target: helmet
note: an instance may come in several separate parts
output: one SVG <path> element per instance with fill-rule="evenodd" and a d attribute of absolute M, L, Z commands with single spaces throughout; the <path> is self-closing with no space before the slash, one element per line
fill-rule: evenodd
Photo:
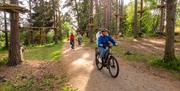
<path fill-rule="evenodd" d="M 98 29 L 102 32 L 108 32 L 108 29 L 104 28 L 100 28 Z"/>

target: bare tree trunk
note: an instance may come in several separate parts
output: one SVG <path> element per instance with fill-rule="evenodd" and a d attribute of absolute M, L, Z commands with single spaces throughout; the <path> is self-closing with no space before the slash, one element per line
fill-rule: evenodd
<path fill-rule="evenodd" d="M 32 3 L 31 5 L 32 1 L 32 0 L 29 1 L 30 13 L 30 30 L 31 28 L 30 35 L 30 43 L 33 44 L 34 44 L 33 32 L 32 25 L 32 10 L 31 12 L 32 8 Z"/>
<path fill-rule="evenodd" d="M 58 31 L 57 33 L 56 19 L 56 9 L 55 2 L 56 1 L 52 0 L 53 9 L 54 19 L 54 41 L 57 45 L 58 41 L 58 33 L 57 35 Z"/>
<path fill-rule="evenodd" d="M 78 9 L 78 7 L 77 0 L 74 0 L 75 4 L 75 7 L 77 15 L 77 20 L 79 28 L 80 28 L 80 20 L 79 17 L 80 19 L 79 14 L 80 16 Z"/>
<path fill-rule="evenodd" d="M 110 20 L 110 1 L 108 0 L 104 0 L 104 27 L 109 30 L 109 26 L 110 22 L 109 24 Z"/>
<path fill-rule="evenodd" d="M 5 27 L 4 25 L 5 29 L 5 36 L 6 46 L 5 46 L 8 50 L 9 45 L 8 40 L 8 34 L 7 25 L 7 21 L 6 12 L 4 10 L 4 23 Z M 4 4 L 5 2 L 5 0 L 4 0 Z"/>
<path fill-rule="evenodd" d="M 120 13 L 119 22 L 120 20 L 119 27 L 119 33 L 120 31 L 123 36 L 123 17 L 124 19 L 123 10 L 124 4 L 124 0 L 120 0 Z"/>
<path fill-rule="evenodd" d="M 8 64 L 11 65 L 11 66 L 20 64 L 22 60 L 21 61 L 20 46 L 20 42 L 19 31 L 19 27 L 18 23 L 19 19 L 19 14 L 16 12 L 11 12 L 10 15 L 11 22 L 11 26 L 10 41 L 9 55 L 9 59 Z M 11 0 L 11 4 L 18 4 L 18 0 Z"/>
<path fill-rule="evenodd" d="M 90 13 L 89 18 L 89 32 L 90 42 L 93 42 L 93 0 L 91 0 L 90 3 L 90 11 L 89 15 Z"/>
<path fill-rule="evenodd" d="M 118 0 L 116 0 L 116 32 L 118 35 L 119 29 L 119 14 L 120 16 L 119 12 L 120 8 L 119 10 L 119 4 L 120 4 Z"/>
<path fill-rule="evenodd" d="M 166 21 L 167 21 L 166 30 L 167 35 L 166 40 L 165 50 L 164 59 L 166 62 L 171 61 L 175 59 L 175 55 L 174 42 L 174 35 L 175 37 L 174 33 L 175 29 L 175 25 L 176 17 L 175 19 L 176 14 L 176 10 L 177 0 L 166 0 L 167 7 L 167 11 L 166 14 L 167 12 Z"/>
<path fill-rule="evenodd" d="M 62 25 L 61 16 L 61 12 L 59 8 L 58 9 L 58 20 L 59 32 L 59 39 L 62 40 L 62 35 L 63 37 L 62 32 Z"/>
<path fill-rule="evenodd" d="M 137 24 L 137 0 L 135 0 L 134 11 L 134 17 L 133 26 L 133 30 L 134 38 L 137 38 L 138 37 Z"/>
<path fill-rule="evenodd" d="M 140 11 L 140 31 L 139 29 L 140 33 L 142 33 L 142 24 L 143 12 L 143 0 L 141 0 Z"/>
<path fill-rule="evenodd" d="M 161 11 L 160 24 L 159 28 L 159 32 L 162 34 L 164 32 L 164 28 L 165 18 L 165 10 L 164 6 L 165 4 L 165 0 L 161 0 L 161 8 L 160 6 Z"/>
<path fill-rule="evenodd" d="M 99 7 L 98 0 L 95 0 L 95 6 L 96 12 L 97 24 L 97 28 L 101 27 L 100 26 L 100 19 L 99 14 L 100 16 L 99 11 Z"/>

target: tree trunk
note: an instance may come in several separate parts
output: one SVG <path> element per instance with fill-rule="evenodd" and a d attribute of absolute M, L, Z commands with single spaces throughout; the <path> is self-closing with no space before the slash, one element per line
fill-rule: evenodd
<path fill-rule="evenodd" d="M 90 3 L 90 11 L 89 15 L 90 13 L 89 18 L 89 32 L 90 42 L 93 42 L 93 0 L 91 0 Z"/>
<path fill-rule="evenodd" d="M 20 42 L 19 31 L 19 27 L 18 23 L 19 19 L 19 14 L 16 12 L 12 12 L 10 13 L 11 25 L 10 40 L 9 56 L 9 59 L 8 64 L 12 66 L 20 64 L 22 60 L 21 61 L 20 46 Z M 11 0 L 11 4 L 18 4 L 18 0 Z"/>
<path fill-rule="evenodd" d="M 167 6 L 167 10 L 166 14 L 167 12 L 166 21 L 167 21 L 166 30 L 167 35 L 166 40 L 165 50 L 164 59 L 166 62 L 171 61 L 175 59 L 175 55 L 174 42 L 174 38 L 175 24 L 176 18 L 175 20 L 176 12 L 176 8 L 177 0 L 166 0 Z"/>
<path fill-rule="evenodd" d="M 165 8 L 163 7 L 165 4 L 165 0 L 161 0 L 161 9 L 160 7 L 161 11 L 160 20 L 159 32 L 162 34 L 164 30 L 165 16 Z"/>
<path fill-rule="evenodd" d="M 119 27 L 119 33 L 120 31 L 123 37 L 123 17 L 124 19 L 123 10 L 124 4 L 124 0 L 120 0 L 120 13 L 119 22 L 120 20 Z"/>
<path fill-rule="evenodd" d="M 96 12 L 97 24 L 97 28 L 101 27 L 100 26 L 100 15 L 99 17 L 100 13 L 99 15 L 100 10 L 99 12 L 99 7 L 98 0 L 95 0 L 95 6 Z"/>
<path fill-rule="evenodd" d="M 137 38 L 138 37 L 137 24 L 137 0 L 135 0 L 134 11 L 134 17 L 133 26 L 133 30 L 134 38 Z"/>
<path fill-rule="evenodd" d="M 140 31 L 139 29 L 140 33 L 142 33 L 142 24 L 143 12 L 143 0 L 141 0 L 140 11 Z"/>
<path fill-rule="evenodd" d="M 59 8 L 58 9 L 58 20 L 59 32 L 59 38 L 61 41 L 63 37 L 62 32 L 62 25 L 61 16 L 61 12 Z"/>
<path fill-rule="evenodd" d="M 104 0 L 104 27 L 109 30 L 109 26 L 110 18 L 110 1 L 108 0 Z"/>
<path fill-rule="evenodd" d="M 9 45 L 8 40 L 8 36 L 7 23 L 7 18 L 5 10 L 4 13 L 4 21 L 5 33 L 5 40 L 6 42 L 5 46 L 8 50 Z M 5 0 L 4 0 L 4 4 L 5 2 Z"/>
<path fill-rule="evenodd" d="M 57 45 L 58 41 L 58 35 L 56 23 L 56 17 L 57 19 L 56 15 L 56 11 L 55 2 L 56 1 L 52 0 L 53 9 L 54 19 L 54 41 Z"/>
<path fill-rule="evenodd" d="M 79 18 L 80 14 L 78 10 L 78 7 L 77 0 L 74 0 L 75 4 L 75 7 L 77 15 L 76 21 L 77 19 L 78 26 L 80 29 L 80 16 Z"/>
<path fill-rule="evenodd" d="M 120 1 L 116 0 L 116 32 L 118 35 L 119 29 L 119 9 L 120 11 L 119 6 L 119 2 Z"/>

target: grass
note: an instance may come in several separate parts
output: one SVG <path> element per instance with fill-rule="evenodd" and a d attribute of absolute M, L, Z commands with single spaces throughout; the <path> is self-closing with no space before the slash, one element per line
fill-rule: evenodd
<path fill-rule="evenodd" d="M 38 81 L 33 78 L 29 79 L 27 79 L 17 78 L 15 82 L 13 81 L 0 82 L 0 91 L 53 91 L 53 90 L 55 87 L 54 83 L 55 85 L 55 82 L 57 86 L 58 84 L 58 88 L 56 86 L 56 90 L 57 89 L 61 89 L 61 86 L 64 86 L 64 82 L 62 82 L 64 78 L 60 78 L 54 75 L 49 74 L 47 75 L 46 75 L 42 78 L 43 79 L 37 82 Z M 77 90 L 72 90 L 74 91 L 75 91 Z M 67 90 L 70 91 L 71 91 L 71 90 Z"/>
<path fill-rule="evenodd" d="M 70 86 L 65 86 L 63 89 L 63 91 L 79 91 L 77 88 L 69 87 Z"/>
<path fill-rule="evenodd" d="M 20 76 L 19 78 L 18 76 L 13 78 L 14 79 L 7 79 L 7 80 L 3 82 L 0 79 L 0 91 L 52 91 L 55 87 L 55 85 L 57 89 L 62 89 L 65 83 L 66 78 L 65 76 L 49 74 L 48 72 L 48 74 L 44 74 L 42 79 L 37 81 L 36 77 L 32 76 L 32 79 L 30 74 L 29 76 L 28 74 L 28 78 L 30 75 L 30 78 L 21 79 L 23 78 Z M 64 42 L 60 42 L 59 44 L 51 44 L 43 45 L 33 46 L 35 47 L 30 46 L 26 48 L 24 54 L 24 58 L 27 60 L 35 60 L 52 61 L 58 61 L 60 59 L 61 55 L 62 49 Z M 5 65 L 7 62 L 7 50 L 2 49 L 4 50 L 0 50 L 0 56 L 3 55 L 5 55 L 4 58 L 1 58 L 0 63 L 0 65 Z M 21 74 L 21 72 L 19 73 Z M 74 89 L 73 91 L 75 91 Z"/>
<path fill-rule="evenodd" d="M 37 46 L 33 47 L 29 47 L 25 50 L 24 57 L 26 60 L 41 60 L 50 61 L 59 60 L 59 59 L 61 55 L 62 50 L 61 52 L 61 50 L 63 46 L 64 42 L 62 42 L 58 44 L 50 44 Z"/>
<path fill-rule="evenodd" d="M 6 54 L 8 53 L 7 50 L 8 49 L 2 48 L 0 50 L 0 61 L 6 59 L 8 55 Z"/>
<path fill-rule="evenodd" d="M 155 66 L 159 66 L 163 68 L 166 68 L 167 70 L 180 71 L 180 58 L 174 60 L 167 62 L 166 62 L 161 59 L 157 59 L 150 61 L 150 64 Z"/>

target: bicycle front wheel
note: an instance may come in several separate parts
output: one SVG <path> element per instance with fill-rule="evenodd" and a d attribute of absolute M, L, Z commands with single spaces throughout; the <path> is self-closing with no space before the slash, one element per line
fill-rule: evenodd
<path fill-rule="evenodd" d="M 111 56 L 109 59 L 108 64 L 109 68 L 108 66 L 109 70 L 109 72 L 112 77 L 115 78 L 119 75 L 119 65 L 115 57 Z"/>
<path fill-rule="evenodd" d="M 95 59 L 96 65 L 99 71 L 100 70 L 103 68 L 103 62 L 101 58 L 99 53 L 96 53 L 96 55 Z"/>

